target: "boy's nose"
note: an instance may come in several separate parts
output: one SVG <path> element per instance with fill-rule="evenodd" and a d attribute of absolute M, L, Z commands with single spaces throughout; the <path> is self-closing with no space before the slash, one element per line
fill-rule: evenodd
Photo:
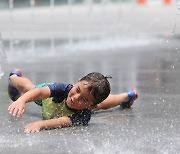
<path fill-rule="evenodd" d="M 80 94 L 76 94 L 75 96 L 74 94 L 73 101 L 74 102 L 78 102 L 80 98 Z"/>

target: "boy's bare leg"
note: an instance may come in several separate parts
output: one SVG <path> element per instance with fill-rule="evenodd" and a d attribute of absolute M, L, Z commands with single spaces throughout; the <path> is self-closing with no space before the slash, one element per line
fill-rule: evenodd
<path fill-rule="evenodd" d="M 130 98 L 129 99 L 128 93 L 123 93 L 116 95 L 110 94 L 104 101 L 97 105 L 97 106 L 94 110 L 104 109 L 108 109 L 114 107 L 118 105 L 120 105 L 125 102 L 128 102 Z"/>
<path fill-rule="evenodd" d="M 24 93 L 34 88 L 35 86 L 29 79 L 24 77 L 20 77 L 15 74 L 13 76 L 12 74 L 9 78 L 9 81 L 10 85 L 16 88 L 20 93 Z"/>

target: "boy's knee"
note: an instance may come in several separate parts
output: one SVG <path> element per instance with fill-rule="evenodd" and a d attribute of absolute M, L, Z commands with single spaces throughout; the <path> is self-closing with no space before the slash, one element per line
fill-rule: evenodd
<path fill-rule="evenodd" d="M 17 76 L 18 75 L 14 74 L 10 76 L 9 79 L 10 81 L 15 79 Z"/>
<path fill-rule="evenodd" d="M 17 76 L 18 75 L 14 74 L 10 76 L 9 79 L 10 85 L 15 86 L 16 81 L 17 77 Z"/>

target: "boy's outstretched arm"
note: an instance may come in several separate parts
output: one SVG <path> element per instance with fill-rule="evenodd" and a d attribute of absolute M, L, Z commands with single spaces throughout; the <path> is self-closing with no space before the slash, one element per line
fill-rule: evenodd
<path fill-rule="evenodd" d="M 9 113 L 13 115 L 13 116 L 17 116 L 18 117 L 22 116 L 25 111 L 25 104 L 32 101 L 37 100 L 45 99 L 46 98 L 50 97 L 50 91 L 49 87 L 46 86 L 46 87 L 39 88 L 33 89 L 29 91 L 24 94 L 11 104 L 8 108 Z"/>
<path fill-rule="evenodd" d="M 104 101 L 97 105 L 94 109 L 95 111 L 101 109 L 108 109 L 114 107 L 123 103 L 123 102 L 127 102 L 129 99 L 128 94 L 126 93 L 122 93 L 117 95 L 110 94 Z"/>
<path fill-rule="evenodd" d="M 131 107 L 134 101 L 138 98 L 138 94 L 136 89 L 134 88 L 133 87 L 130 91 L 129 89 L 127 93 L 123 93 L 115 95 L 111 94 L 102 102 L 93 108 L 91 108 L 95 111 L 101 109 L 108 109 L 114 107 L 118 105 L 122 105 L 123 108 L 127 108 Z"/>
<path fill-rule="evenodd" d="M 59 117 L 61 118 L 47 120 L 39 121 L 27 124 L 24 129 L 25 132 L 27 133 L 31 133 L 38 132 L 43 129 L 48 129 L 62 127 L 72 126 L 72 125 L 71 121 L 69 117 Z"/>

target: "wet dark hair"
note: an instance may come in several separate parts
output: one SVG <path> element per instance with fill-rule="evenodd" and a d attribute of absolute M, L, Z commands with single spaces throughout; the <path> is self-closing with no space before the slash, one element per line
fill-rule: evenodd
<path fill-rule="evenodd" d="M 80 79 L 80 81 L 87 81 L 88 83 L 88 89 L 90 93 L 91 93 L 94 98 L 94 102 L 93 104 L 95 105 L 100 103 L 107 98 L 110 93 L 110 84 L 108 80 L 106 79 L 111 78 L 113 77 L 109 76 L 105 76 L 100 73 L 94 72 L 88 74 L 87 75 Z"/>

